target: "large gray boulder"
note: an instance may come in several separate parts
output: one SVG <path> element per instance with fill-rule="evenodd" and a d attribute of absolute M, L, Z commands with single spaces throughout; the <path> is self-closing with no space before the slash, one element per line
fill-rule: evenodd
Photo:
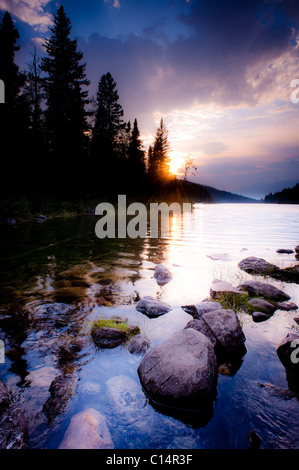
<path fill-rule="evenodd" d="M 89 408 L 73 416 L 66 431 L 63 439 L 58 449 L 113 449 L 114 447 L 109 431 L 107 427 L 105 417 L 96 410 L 92 408 Z"/>
<path fill-rule="evenodd" d="M 212 344 L 213 345 L 216 356 L 217 356 L 217 351 L 219 348 L 219 343 L 213 332 L 203 318 L 196 318 L 198 319 L 193 319 L 186 324 L 185 329 L 192 328 L 199 332 L 203 334 L 209 339 Z"/>
<path fill-rule="evenodd" d="M 139 300 L 136 305 L 136 309 L 140 312 L 146 315 L 151 318 L 154 318 L 162 315 L 169 312 L 172 308 L 172 307 L 165 303 L 161 301 L 150 296 L 146 296 Z"/>
<path fill-rule="evenodd" d="M 246 339 L 236 314 L 233 310 L 227 309 L 222 309 L 215 311 L 209 312 L 203 315 L 203 319 L 207 324 L 220 344 L 224 354 L 234 358 L 241 357 L 246 353 L 245 343 Z"/>
<path fill-rule="evenodd" d="M 192 315 L 194 319 L 197 319 L 202 317 L 202 315 L 208 312 L 216 310 L 222 309 L 222 307 L 220 303 L 215 301 L 204 300 L 198 304 L 182 306 L 181 308 L 188 313 Z"/>
<path fill-rule="evenodd" d="M 218 280 L 214 280 L 210 288 L 210 295 L 213 300 L 217 300 L 219 297 L 227 295 L 232 296 L 238 296 L 242 295 L 245 296 L 248 294 L 245 292 L 241 290 L 243 289 L 233 287 L 232 285 L 225 281 Z"/>
<path fill-rule="evenodd" d="M 138 373 L 143 389 L 154 402 L 168 406 L 186 409 L 204 409 L 209 405 L 211 406 L 216 395 L 217 375 L 217 362 L 213 347 L 210 341 L 201 333 L 191 328 L 177 331 L 172 337 L 171 337 L 156 347 L 150 350 L 142 360 L 138 368 Z"/>
<path fill-rule="evenodd" d="M 254 296 L 261 297 L 275 301 L 285 301 L 290 299 L 290 296 L 285 293 L 281 290 L 269 284 L 257 281 L 251 280 L 243 283 L 239 286 L 239 288 L 248 292 L 250 296 Z"/>
<path fill-rule="evenodd" d="M 166 284 L 172 279 L 172 275 L 168 269 L 162 264 L 158 264 L 156 268 L 154 273 L 154 277 L 159 285 L 162 286 Z"/>

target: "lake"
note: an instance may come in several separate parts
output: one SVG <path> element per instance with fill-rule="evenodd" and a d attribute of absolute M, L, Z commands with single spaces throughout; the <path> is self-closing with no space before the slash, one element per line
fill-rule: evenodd
<path fill-rule="evenodd" d="M 283 400 L 259 385 L 265 383 L 287 389 L 286 372 L 276 353 L 276 347 L 290 331 L 299 331 L 294 319 L 299 313 L 277 310 L 270 319 L 262 323 L 254 323 L 251 316 L 245 313 L 238 314 L 246 339 L 247 351 L 239 368 L 232 375 L 218 374 L 217 396 L 211 416 L 204 422 L 197 416 L 178 416 L 170 412 L 155 409 L 146 399 L 139 382 L 137 367 L 142 357 L 130 354 L 126 346 L 108 350 L 98 349 L 90 338 L 90 327 L 94 319 L 116 315 L 126 318 L 150 338 L 152 348 L 186 325 L 193 318 L 180 307 L 198 303 L 209 296 L 209 288 L 214 279 L 226 280 L 234 286 L 253 277 L 238 268 L 238 262 L 249 256 L 261 257 L 281 267 L 299 265 L 293 254 L 277 254 L 276 249 L 293 248 L 299 244 L 299 210 L 297 205 L 229 204 L 195 204 L 187 217 L 196 221 L 195 227 L 173 216 L 170 221 L 169 237 L 137 239 L 98 239 L 95 234 L 96 217 L 71 217 L 50 219 L 43 223 L 31 222 L 0 228 L 1 245 L 0 292 L 0 337 L 5 343 L 5 363 L 0 365 L 0 377 L 10 388 L 25 414 L 29 430 L 29 448 L 58 448 L 72 416 L 88 408 L 94 408 L 104 415 L 115 449 L 191 449 L 248 448 L 248 434 L 253 428 L 262 439 L 262 448 L 299 448 L 298 398 Z M 74 338 L 81 339 L 81 349 L 67 366 L 76 376 L 76 386 L 63 412 L 49 426 L 42 407 L 49 397 L 49 387 L 53 379 L 65 369 L 60 347 L 69 345 Z M 85 300 L 75 303 L 53 299 L 57 281 L 65 278 L 62 273 L 75 266 L 82 266 L 82 272 L 88 272 L 95 281 L 86 285 Z M 160 299 L 171 305 L 172 311 L 158 318 L 149 318 L 135 310 L 136 299 L 146 295 Z M 269 283 L 284 290 L 299 306 L 299 285 L 253 276 L 258 280 Z M 162 288 L 153 277 L 155 267 L 162 262 L 172 273 L 173 279 Z M 108 285 L 106 296 L 101 294 L 100 279 Z"/>

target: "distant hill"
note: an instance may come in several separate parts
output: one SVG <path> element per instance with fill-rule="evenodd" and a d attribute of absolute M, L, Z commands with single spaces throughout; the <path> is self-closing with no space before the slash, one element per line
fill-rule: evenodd
<path fill-rule="evenodd" d="M 294 187 L 290 188 L 286 188 L 279 192 L 277 192 L 273 194 L 271 193 L 266 196 L 264 200 L 265 203 L 270 203 L 291 204 L 299 204 L 299 183 L 297 183 Z"/>
<path fill-rule="evenodd" d="M 222 190 L 192 182 L 179 179 L 174 179 L 162 185 L 154 185 L 152 184 L 148 187 L 144 187 L 144 198 L 148 199 L 148 195 L 151 194 L 150 201 L 156 200 L 168 202 L 175 202 L 173 201 L 182 202 L 184 201 L 210 203 L 258 203 L 260 201 Z"/>
<path fill-rule="evenodd" d="M 211 196 L 214 202 L 217 203 L 257 203 L 261 201 L 258 201 L 258 200 L 243 196 L 229 192 L 221 190 L 208 186 L 204 186 Z"/>

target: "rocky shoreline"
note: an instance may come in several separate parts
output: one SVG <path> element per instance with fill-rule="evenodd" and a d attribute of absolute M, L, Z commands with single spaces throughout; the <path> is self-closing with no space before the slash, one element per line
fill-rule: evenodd
<path fill-rule="evenodd" d="M 299 308 L 284 291 L 270 284 L 253 278 L 234 287 L 227 282 L 215 279 L 210 286 L 209 297 L 197 304 L 185 305 L 181 307 L 191 318 L 183 329 L 178 331 L 157 346 L 151 347 L 150 339 L 135 325 L 127 324 L 125 319 L 113 318 L 117 325 L 91 328 L 90 335 L 96 347 L 100 349 L 110 349 L 125 345 L 130 353 L 141 357 L 137 370 L 140 382 L 140 388 L 136 393 L 144 393 L 152 404 L 176 410 L 210 412 L 213 408 L 217 392 L 218 374 L 233 375 L 241 366 L 243 358 L 247 354 L 246 339 L 237 313 L 242 312 L 250 314 L 255 323 L 267 321 L 277 310 L 294 311 Z M 105 417 L 93 408 L 89 408 L 73 416 L 59 448 L 114 448 Z M 111 292 L 111 280 L 104 278 L 101 272 L 90 272 L 90 266 L 76 266 L 59 274 L 51 298 L 74 302 L 84 297 L 87 288 L 96 280 L 100 285 L 96 297 L 99 306 L 108 303 Z M 1 423 L 0 436 L 0 449 L 16 448 L 21 449 L 28 447 L 28 431 L 24 415 L 5 384 L 0 380 L 0 417 Z M 296 355 L 296 348 L 299 344 L 299 334 L 292 332 L 277 345 L 277 355 L 285 369 L 290 390 L 284 392 L 276 390 L 271 384 L 260 384 L 271 392 L 286 397 L 297 397 L 299 393 L 299 354 Z M 63 373 L 56 376 L 49 387 L 49 396 L 43 407 L 43 411 L 47 417 L 49 425 L 64 411 L 76 385 L 76 373 L 66 366 Z M 240 261 L 239 268 L 250 274 L 298 284 L 299 270 L 298 266 L 281 269 L 261 258 L 249 257 Z M 148 296 L 140 298 L 136 294 L 135 307 L 138 312 L 152 319 L 165 315 L 172 310 L 171 306 L 158 299 Z M 163 286 L 172 280 L 173 276 L 163 264 L 158 264 L 153 277 L 159 286 Z M 80 344 L 74 340 L 62 353 L 67 366 L 80 351 Z M 295 253 L 299 255 L 299 246 L 295 246 Z"/>

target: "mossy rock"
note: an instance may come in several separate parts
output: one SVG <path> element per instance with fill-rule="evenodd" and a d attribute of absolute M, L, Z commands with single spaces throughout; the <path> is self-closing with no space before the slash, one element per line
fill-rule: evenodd
<path fill-rule="evenodd" d="M 140 333 L 139 327 L 135 325 L 131 325 L 124 321 L 122 321 L 118 318 L 114 319 L 105 319 L 101 318 L 101 319 L 94 320 L 91 330 L 91 335 L 95 344 L 101 348 L 108 348 L 110 349 L 118 346 L 124 343 L 131 337 Z"/>

